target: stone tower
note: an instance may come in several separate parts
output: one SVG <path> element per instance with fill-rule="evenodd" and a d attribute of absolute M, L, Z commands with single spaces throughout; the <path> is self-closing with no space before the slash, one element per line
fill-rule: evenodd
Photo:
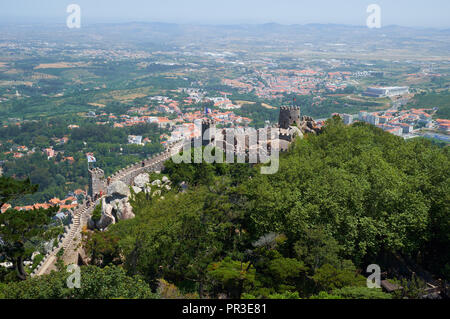
<path fill-rule="evenodd" d="M 94 197 L 95 195 L 101 193 L 99 192 L 105 193 L 105 181 L 104 172 L 102 169 L 98 168 L 93 168 L 89 170 L 89 196 Z"/>
<path fill-rule="evenodd" d="M 215 123 L 213 120 L 207 119 L 206 120 L 202 120 L 201 126 L 201 130 L 202 146 L 206 146 L 212 142 L 214 142 L 215 128 Z"/>
<path fill-rule="evenodd" d="M 288 129 L 290 125 L 291 126 L 297 126 L 299 125 L 301 120 L 300 115 L 300 107 L 294 106 L 296 107 L 291 107 L 283 106 L 280 108 L 279 121 L 279 127 L 283 129 Z"/>

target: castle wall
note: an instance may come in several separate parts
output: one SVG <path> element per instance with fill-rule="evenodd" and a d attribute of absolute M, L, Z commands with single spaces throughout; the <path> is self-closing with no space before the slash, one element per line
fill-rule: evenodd
<path fill-rule="evenodd" d="M 207 130 L 216 129 L 214 120 L 202 120 L 201 127 L 202 136 L 201 145 L 205 146 L 211 143 L 215 143 L 224 150 L 231 151 L 236 155 L 248 156 L 250 149 L 259 148 L 257 149 L 269 147 L 268 154 L 271 153 L 270 149 L 271 141 L 275 139 L 282 141 L 284 146 L 280 148 L 285 149 L 289 143 L 294 139 L 289 133 L 281 133 L 279 137 L 274 135 L 274 130 L 283 129 L 289 129 L 290 126 L 301 126 L 300 107 L 280 107 L 279 128 L 273 127 L 268 127 L 266 133 L 261 129 L 254 132 L 257 134 L 257 141 L 251 141 L 248 135 L 249 130 L 237 134 L 231 130 L 223 129 L 217 132 L 217 137 L 211 136 L 216 133 Z M 162 171 L 164 168 L 164 162 L 169 159 L 172 153 L 181 151 L 183 142 L 176 143 L 170 151 L 166 151 L 153 157 L 126 167 L 117 172 L 110 178 L 111 182 L 119 179 L 129 185 L 132 185 L 134 178 L 140 174 L 146 172 Z M 98 168 L 93 168 L 89 173 L 89 194 L 91 197 L 101 192 L 105 193 L 106 187 L 106 182 L 103 171 Z M 262 134 L 266 134 L 266 140 L 259 144 L 259 140 L 264 140 Z M 191 145 L 196 146 L 195 139 L 191 139 Z M 228 135 L 232 144 L 229 146 L 227 139 Z"/>

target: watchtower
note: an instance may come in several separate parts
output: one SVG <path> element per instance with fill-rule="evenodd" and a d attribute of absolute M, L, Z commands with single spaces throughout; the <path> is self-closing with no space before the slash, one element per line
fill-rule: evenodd
<path fill-rule="evenodd" d="M 214 142 L 215 138 L 215 130 L 216 126 L 215 125 L 215 121 L 208 119 L 204 119 L 206 120 L 202 120 L 201 127 L 201 131 L 202 145 L 205 146 L 209 145 L 209 144 Z"/>
<path fill-rule="evenodd" d="M 89 169 L 89 195 L 93 198 L 95 195 L 101 193 L 99 192 L 105 193 L 105 181 L 104 172 L 102 169 L 98 168 L 91 168 L 93 169 Z"/>
<path fill-rule="evenodd" d="M 291 126 L 298 126 L 300 123 L 300 107 L 295 106 L 291 107 L 283 106 L 280 108 L 279 121 L 279 127 L 283 129 L 288 129 L 290 125 Z"/>

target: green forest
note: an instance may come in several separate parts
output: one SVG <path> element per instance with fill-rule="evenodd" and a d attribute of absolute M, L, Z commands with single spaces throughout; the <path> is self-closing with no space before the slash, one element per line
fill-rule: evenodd
<path fill-rule="evenodd" d="M 82 289 L 71 291 L 63 286 L 68 275 L 64 270 L 28 280 L 14 280 L 6 274 L 0 277 L 0 298 L 205 298 L 346 299 L 368 298 L 372 299 L 417 298 L 425 283 L 419 278 L 406 278 L 393 261 L 400 258 L 425 269 L 436 278 L 450 280 L 450 220 L 448 216 L 450 201 L 450 156 L 448 148 L 440 148 L 423 139 L 405 140 L 363 123 L 346 126 L 337 118 L 329 119 L 320 135 L 307 135 L 293 144 L 288 152 L 281 154 L 279 172 L 272 175 L 260 175 L 258 166 L 243 164 L 177 164 L 167 161 L 164 173 L 175 185 L 187 181 L 187 189 L 175 187 L 160 200 L 140 193 L 131 198 L 136 218 L 111 225 L 106 232 L 86 232 L 83 245 L 91 259 L 90 265 L 82 267 Z M 387 294 L 378 289 L 366 288 L 366 266 L 377 263 L 392 282 L 403 283 L 402 293 Z M 1 252 L 8 259 L 8 251 Z"/>

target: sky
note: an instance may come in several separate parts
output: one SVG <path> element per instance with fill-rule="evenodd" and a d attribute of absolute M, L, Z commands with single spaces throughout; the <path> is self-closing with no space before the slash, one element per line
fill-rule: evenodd
<path fill-rule="evenodd" d="M 394 25 L 421 27 L 450 28 L 450 0 L 444 0 L 68 0 L 0 0 L 0 23 L 65 23 L 67 16 L 66 9 L 69 4 L 78 4 L 81 8 L 81 16 L 83 23 L 118 23 L 134 21 L 145 22 L 161 22 L 195 24 L 239 24 L 244 23 L 253 24 L 266 23 L 299 24 L 317 23 L 328 24 L 365 25 L 369 15 L 366 11 L 369 4 L 378 4 L 381 9 L 381 26 Z"/>

